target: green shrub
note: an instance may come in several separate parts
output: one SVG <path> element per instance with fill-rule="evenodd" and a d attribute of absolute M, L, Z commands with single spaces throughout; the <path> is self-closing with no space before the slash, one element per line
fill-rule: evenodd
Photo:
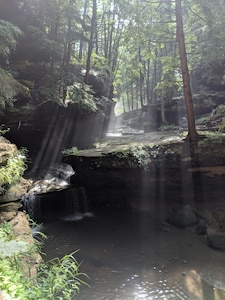
<path fill-rule="evenodd" d="M 68 87 L 69 100 L 70 99 L 75 104 L 82 110 L 90 112 L 97 112 L 98 110 L 96 103 L 96 98 L 94 97 L 94 93 L 90 86 L 83 83 L 75 82 L 73 85 L 73 86 Z"/>
<path fill-rule="evenodd" d="M 130 152 L 131 156 L 135 159 L 139 166 L 143 168 L 144 170 L 148 170 L 149 164 L 151 161 L 149 153 L 147 149 L 144 148 L 146 147 L 140 146 L 136 146 L 134 147 L 130 147 Z"/>
<path fill-rule="evenodd" d="M 1 166 L 0 169 L 0 186 L 2 186 L 4 184 L 11 184 L 19 180 L 20 178 L 23 174 L 26 169 L 25 158 L 26 160 L 26 149 L 22 149 L 14 156 L 10 157 L 7 161 L 6 165 Z"/>
<path fill-rule="evenodd" d="M 76 147 L 71 147 L 73 148 L 64 149 L 62 152 L 63 155 L 67 156 L 75 154 L 77 151 L 78 153 L 78 148 Z"/>
<path fill-rule="evenodd" d="M 71 300 L 73 296 L 79 294 L 80 284 L 87 284 L 80 277 L 87 277 L 86 275 L 79 272 L 79 265 L 74 256 L 76 252 L 72 253 L 61 258 L 56 258 L 48 262 L 42 262 L 37 269 L 37 276 L 32 278 L 27 276 L 24 272 L 29 261 L 33 261 L 33 255 L 37 249 L 35 245 L 31 245 L 21 241 L 13 240 L 12 228 L 11 224 L 5 222 L 0 225 L 0 289 L 4 300 Z"/>
<path fill-rule="evenodd" d="M 27 281 L 28 279 L 25 278 L 21 267 L 19 267 L 14 258 L 15 257 L 9 257 L 11 258 L 2 259 L 0 262 L 0 289 L 2 293 L 3 297 L 4 300 L 16 300 L 18 299 L 25 300 L 26 291 Z"/>
<path fill-rule="evenodd" d="M 4 300 L 15 300 L 19 299 L 24 300 L 71 300 L 73 296 L 77 295 L 79 292 L 81 284 L 87 284 L 79 277 L 87 275 L 79 273 L 79 265 L 74 257 L 74 253 L 62 257 L 61 259 L 57 258 L 49 262 L 41 263 L 38 269 L 38 271 L 36 279 L 24 276 L 21 260 L 13 256 L 0 260 L 0 289 L 2 292 Z"/>
<path fill-rule="evenodd" d="M 56 258 L 46 263 L 41 264 L 38 270 L 37 282 L 36 282 L 35 286 L 30 285 L 30 289 L 28 292 L 29 299 L 45 300 L 49 299 L 54 300 L 71 300 L 73 296 L 79 294 L 80 285 L 86 283 L 79 277 L 87 275 L 79 273 L 79 265 L 74 257 L 75 252 L 61 258 Z"/>
<path fill-rule="evenodd" d="M 12 236 L 12 227 L 11 223 L 6 222 L 2 222 L 4 223 L 1 223 L 0 228 L 0 240 L 5 241 L 7 241 L 11 240 Z"/>

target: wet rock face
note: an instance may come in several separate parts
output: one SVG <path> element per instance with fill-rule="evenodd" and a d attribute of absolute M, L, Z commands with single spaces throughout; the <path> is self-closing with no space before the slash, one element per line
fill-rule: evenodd
<path fill-rule="evenodd" d="M 0 202 L 5 203 L 7 203 L 15 201 L 20 200 L 25 193 L 26 195 L 27 190 L 29 187 L 31 183 L 27 180 L 23 178 L 21 178 L 20 181 L 9 187 L 6 193 L 1 196 L 0 197 Z"/>
<path fill-rule="evenodd" d="M 225 251 L 225 208 L 220 208 L 212 211 L 204 209 L 197 210 L 193 208 L 189 205 L 185 205 L 179 208 L 174 208 L 173 210 L 169 215 L 167 219 L 168 222 L 178 227 L 185 227 L 194 225 L 196 230 L 197 234 L 201 234 L 206 236 L 206 241 L 209 246 L 213 248 L 218 250 Z"/>
<path fill-rule="evenodd" d="M 9 222 L 12 226 L 12 231 L 13 237 L 9 237 L 13 240 L 20 241 L 24 241 L 25 243 L 33 245 L 34 241 L 28 219 L 25 213 L 18 210 L 22 207 L 21 201 L 24 195 L 26 194 L 31 182 L 21 177 L 14 182 L 7 182 L 7 176 L 2 176 L 5 174 L 0 174 L 0 194 L 0 223 Z M 0 136 L 0 172 L 5 172 L 4 166 L 8 166 L 7 162 L 11 159 L 15 158 L 18 153 L 18 150 L 16 146 L 8 141 L 4 138 Z M 36 276 L 37 268 L 41 261 L 41 257 L 39 253 L 35 253 L 31 256 L 23 256 L 22 261 L 24 268 L 24 274 L 27 276 Z M 16 172 L 19 171 L 16 169 L 17 165 L 15 165 L 13 170 Z M 1 292 L 0 297 L 1 299 Z"/>
<path fill-rule="evenodd" d="M 19 181 L 5 189 L 4 190 L 0 196 L 0 222 L 8 221 L 12 219 L 16 214 L 18 210 L 22 207 L 22 203 L 21 202 L 23 197 L 26 193 L 30 185 L 30 181 L 26 180 L 22 177 Z"/>
<path fill-rule="evenodd" d="M 210 246 L 213 248 L 218 249 L 222 251 L 225 251 L 225 208 L 219 208 L 211 212 L 211 217 L 212 216 L 210 220 L 212 222 L 208 222 L 206 232 L 206 236 L 209 247 Z M 213 219 L 214 221 L 214 222 L 212 221 Z"/>
<path fill-rule="evenodd" d="M 207 235 L 207 241 L 210 247 L 223 251 L 225 251 L 225 232 L 215 231 L 217 230 L 209 228 L 208 227 L 206 237 Z"/>
<path fill-rule="evenodd" d="M 3 176 L 6 174 L 1 174 L 0 179 L 0 222 L 8 221 L 12 219 L 16 216 L 17 212 L 22 206 L 21 201 L 24 194 L 26 194 L 27 190 L 30 185 L 30 182 L 22 177 L 18 180 L 14 182 L 10 182 L 12 179 L 7 182 L 7 176 Z M 4 167 L 7 166 L 8 168 L 8 161 L 15 159 L 18 153 L 18 149 L 15 145 L 10 143 L 6 138 L 0 137 L 0 172 L 4 173 L 5 171 Z M 12 167 L 12 171 L 17 172 L 17 167 L 16 163 Z M 14 173 L 12 175 L 8 174 L 13 177 Z"/>

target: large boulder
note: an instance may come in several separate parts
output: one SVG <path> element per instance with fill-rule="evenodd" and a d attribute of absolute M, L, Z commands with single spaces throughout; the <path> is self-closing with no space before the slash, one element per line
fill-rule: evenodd
<path fill-rule="evenodd" d="M 21 200 L 22 198 L 26 193 L 31 184 L 31 182 L 30 181 L 23 178 L 22 177 L 19 181 L 12 185 L 8 188 L 6 193 L 2 195 L 0 195 L 0 203 L 7 203 L 15 201 Z"/>
<path fill-rule="evenodd" d="M 197 223 L 197 219 L 196 215 L 191 206 L 187 204 L 179 208 L 175 208 L 169 215 L 168 218 L 168 222 L 178 227 L 184 227 L 196 224 Z"/>
<path fill-rule="evenodd" d="M 200 210 L 196 211 L 197 216 L 198 218 L 198 222 L 196 228 L 197 233 L 206 235 L 206 239 L 209 246 L 216 249 L 223 251 L 225 251 L 225 208 L 221 207 L 212 211 L 204 209 L 205 210 Z"/>
<path fill-rule="evenodd" d="M 207 230 L 207 241 L 210 247 L 220 250 L 225 251 L 225 232 L 216 231 L 216 230 L 209 228 Z"/>

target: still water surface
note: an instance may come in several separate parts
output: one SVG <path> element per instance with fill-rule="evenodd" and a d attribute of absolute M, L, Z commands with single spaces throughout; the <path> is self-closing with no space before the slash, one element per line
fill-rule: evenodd
<path fill-rule="evenodd" d="M 165 223 L 159 210 L 151 209 L 151 204 L 148 210 L 136 212 L 115 211 L 95 213 L 94 217 L 90 215 L 83 218 L 76 218 L 72 221 L 55 220 L 44 223 L 45 232 L 49 237 L 45 244 L 46 260 L 56 257 L 60 257 L 79 249 L 76 258 L 81 264 L 80 271 L 89 275 L 89 287 L 82 286 L 80 292 L 81 293 L 73 299 L 89 300 L 93 299 L 104 300 L 174 299 L 205 300 L 221 300 L 225 299 L 225 261 L 225 254 L 210 248 L 206 245 L 205 237 L 196 234 L 194 228 L 180 229 Z M 163 207 L 164 213 L 167 207 Z"/>

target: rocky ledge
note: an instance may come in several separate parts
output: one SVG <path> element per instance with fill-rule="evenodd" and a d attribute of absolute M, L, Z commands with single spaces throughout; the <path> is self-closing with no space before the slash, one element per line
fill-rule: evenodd
<path fill-rule="evenodd" d="M 225 177 L 225 134 L 213 132 L 200 132 L 196 144 L 190 144 L 187 138 L 187 134 L 176 131 L 170 132 L 162 132 L 158 131 L 146 134 L 130 135 L 105 139 L 95 144 L 95 148 L 78 151 L 64 157 L 64 161 L 72 166 L 75 172 L 71 179 L 72 183 L 85 188 L 93 211 L 99 209 L 127 209 L 133 211 L 147 207 L 151 209 L 151 206 L 164 207 L 164 209 L 172 208 L 173 213 L 168 219 L 176 226 L 182 227 L 191 225 L 196 226 L 196 231 L 207 236 L 209 245 L 225 250 L 225 228 L 221 224 L 222 216 L 218 217 L 218 213 L 221 209 L 223 202 L 225 191 L 224 183 Z M 223 217 L 225 221 L 225 211 Z M 206 218 L 207 215 L 212 217 Z"/>
<path fill-rule="evenodd" d="M 19 151 L 15 145 L 11 143 L 3 137 L 0 137 L 0 224 L 6 222 L 10 223 L 12 227 L 12 235 L 11 239 L 17 242 L 21 241 L 27 244 L 34 244 L 32 233 L 27 215 L 21 210 L 22 206 L 22 201 L 23 197 L 26 193 L 31 184 L 29 180 L 24 179 L 22 176 L 25 169 L 25 166 L 23 154 Z M 30 276 L 34 276 L 36 273 L 36 266 L 41 262 L 41 256 L 37 253 L 32 256 L 32 260 L 26 261 L 26 254 L 24 257 L 24 271 L 26 275 Z"/>

